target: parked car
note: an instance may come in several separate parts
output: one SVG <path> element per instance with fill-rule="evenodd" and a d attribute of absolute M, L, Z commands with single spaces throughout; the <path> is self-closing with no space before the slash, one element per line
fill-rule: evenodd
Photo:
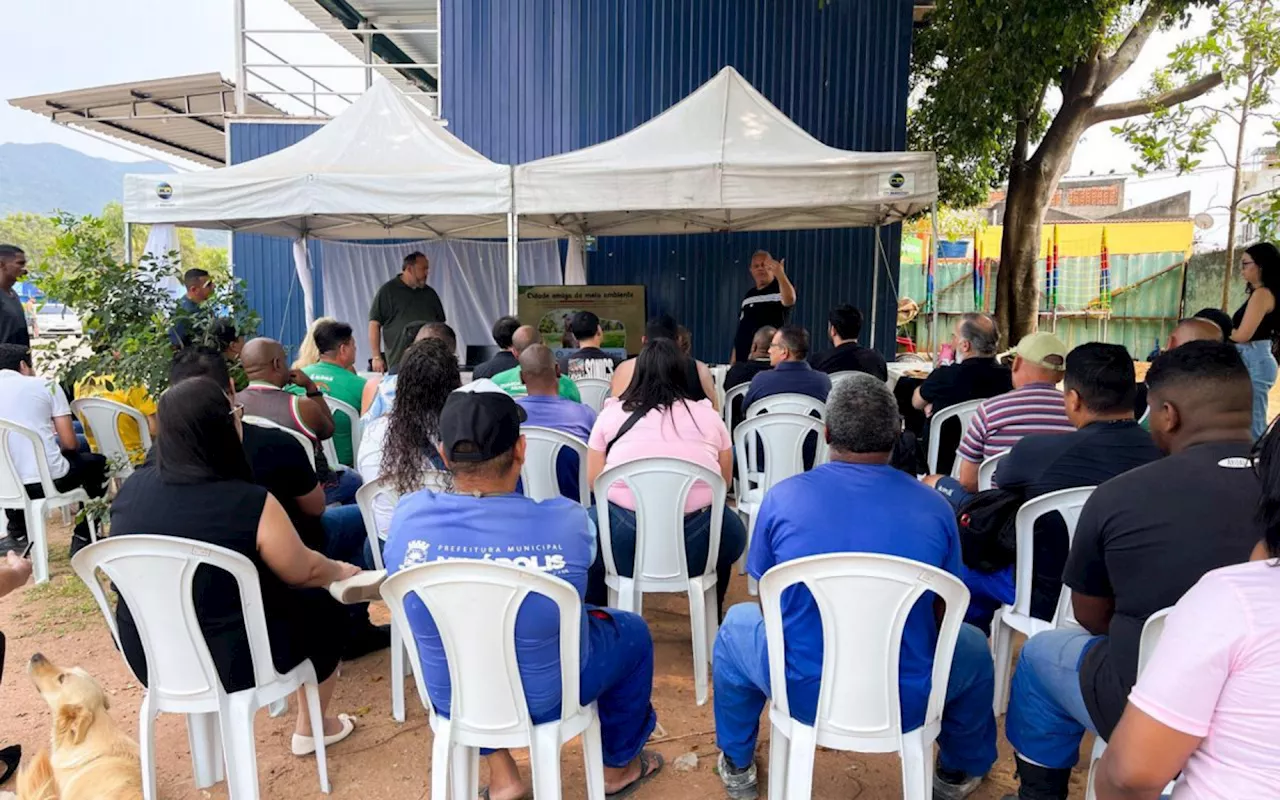
<path fill-rule="evenodd" d="M 38 336 L 64 336 L 73 335 L 77 336 L 82 334 L 82 322 L 76 313 L 61 303 L 47 303 L 36 311 L 34 323 L 34 333 Z"/>

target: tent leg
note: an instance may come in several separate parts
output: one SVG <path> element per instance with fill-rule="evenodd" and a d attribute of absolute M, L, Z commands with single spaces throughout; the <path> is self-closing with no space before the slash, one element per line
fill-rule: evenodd
<path fill-rule="evenodd" d="M 935 287 L 932 305 L 931 332 L 931 341 L 935 356 L 935 364 L 937 355 L 940 351 L 938 344 L 938 311 L 940 288 L 935 271 Z M 932 233 L 931 240 L 931 245 L 933 256 L 932 260 L 936 271 L 938 262 L 938 256 L 939 230 L 938 225 L 937 202 L 931 204 L 930 216 Z"/>
<path fill-rule="evenodd" d="M 879 281 L 879 275 L 881 266 L 880 257 L 880 247 L 881 225 L 877 223 L 874 229 L 875 239 L 873 258 L 873 273 L 872 292 L 870 348 L 874 350 L 877 344 L 878 334 L 878 315 L 880 302 Z"/>
<path fill-rule="evenodd" d="M 124 257 L 126 264 L 134 264 L 134 256 L 132 240 L 132 231 L 133 227 L 131 222 L 125 222 L 124 227 Z"/>
<path fill-rule="evenodd" d="M 518 287 L 519 283 L 518 266 L 518 231 L 515 213 L 510 213 L 508 217 L 508 313 L 514 316 L 517 312 L 518 302 Z"/>

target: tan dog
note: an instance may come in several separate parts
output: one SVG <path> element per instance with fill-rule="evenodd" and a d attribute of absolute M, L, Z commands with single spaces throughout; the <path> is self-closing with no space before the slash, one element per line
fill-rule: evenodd
<path fill-rule="evenodd" d="M 63 670 L 38 653 L 31 658 L 27 672 L 54 715 L 51 751 L 41 750 L 33 761 L 23 767 L 18 776 L 18 799 L 25 800 L 140 800 L 143 796 L 140 759 L 136 742 L 119 729 L 108 713 L 109 700 L 97 682 L 80 668 Z"/>

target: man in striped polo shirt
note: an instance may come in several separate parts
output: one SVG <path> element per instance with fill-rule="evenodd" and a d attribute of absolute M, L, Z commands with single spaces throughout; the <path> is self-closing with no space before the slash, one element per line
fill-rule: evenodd
<path fill-rule="evenodd" d="M 957 479 L 947 476 L 930 476 L 926 481 L 933 485 L 957 508 L 977 490 L 979 466 L 985 459 L 1010 449 L 1024 436 L 1034 434 L 1067 433 L 1076 430 L 1065 413 L 1062 392 L 1055 386 L 1064 376 L 1067 346 L 1052 333 L 1037 332 L 1025 336 L 1013 351 L 1012 391 L 989 399 L 980 404 L 964 435 L 957 451 L 960 466 Z"/>

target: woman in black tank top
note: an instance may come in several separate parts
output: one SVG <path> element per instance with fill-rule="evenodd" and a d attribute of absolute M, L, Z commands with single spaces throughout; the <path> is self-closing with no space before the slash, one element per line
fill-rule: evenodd
<path fill-rule="evenodd" d="M 1268 394 L 1277 377 L 1277 363 L 1271 351 L 1271 339 L 1280 333 L 1280 310 L 1277 306 L 1276 292 L 1280 290 L 1280 251 L 1271 243 L 1260 243 L 1245 250 L 1241 258 L 1241 273 L 1248 285 L 1246 302 L 1238 309 L 1233 317 L 1234 330 L 1231 336 L 1249 370 L 1253 388 L 1252 432 L 1256 440 L 1265 431 L 1268 419 Z"/>

